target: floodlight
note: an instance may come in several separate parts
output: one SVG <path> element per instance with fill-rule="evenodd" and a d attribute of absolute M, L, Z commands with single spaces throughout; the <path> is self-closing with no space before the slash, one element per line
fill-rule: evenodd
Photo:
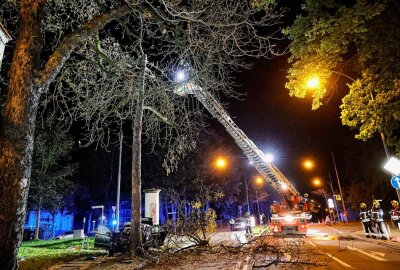
<path fill-rule="evenodd" d="M 185 71 L 183 70 L 178 70 L 176 73 L 175 77 L 175 81 L 179 83 L 183 82 L 187 79 L 187 75 Z"/>
<path fill-rule="evenodd" d="M 386 163 L 384 166 L 384 170 L 385 169 L 393 174 L 398 175 L 400 175 L 400 160 L 394 157 L 391 157 Z"/>
<path fill-rule="evenodd" d="M 271 154 L 266 154 L 264 158 L 264 161 L 270 163 L 273 161 L 273 155 Z"/>

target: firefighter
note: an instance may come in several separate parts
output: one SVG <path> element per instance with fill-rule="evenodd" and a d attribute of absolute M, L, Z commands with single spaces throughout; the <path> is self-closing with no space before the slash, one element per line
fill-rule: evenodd
<path fill-rule="evenodd" d="M 364 233 L 367 238 L 374 237 L 372 238 L 376 238 L 372 227 L 371 218 L 371 211 L 367 209 L 366 205 L 365 203 L 361 203 L 360 206 L 360 211 L 359 216 L 362 223 L 364 229 Z"/>
<path fill-rule="evenodd" d="M 378 200 L 374 200 L 373 205 L 373 207 L 371 211 L 372 220 L 375 225 L 377 231 L 376 232 L 377 237 L 379 235 L 381 239 L 386 240 L 388 239 L 388 232 L 385 224 L 383 218 L 384 213 L 380 206 L 380 204 Z"/>
<path fill-rule="evenodd" d="M 395 200 L 392 200 L 391 202 L 392 208 L 390 212 L 391 218 L 392 221 L 395 227 L 399 230 L 400 230 L 400 213 L 399 202 Z"/>

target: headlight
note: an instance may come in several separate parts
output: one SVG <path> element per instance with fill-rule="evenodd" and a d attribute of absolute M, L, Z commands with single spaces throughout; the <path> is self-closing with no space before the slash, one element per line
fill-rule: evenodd
<path fill-rule="evenodd" d="M 294 217 L 290 215 L 288 215 L 284 217 L 285 221 L 290 223 L 294 221 Z"/>

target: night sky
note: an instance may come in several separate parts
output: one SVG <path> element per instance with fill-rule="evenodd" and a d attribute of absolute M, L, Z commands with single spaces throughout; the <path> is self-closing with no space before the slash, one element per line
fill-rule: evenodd
<path fill-rule="evenodd" d="M 286 55 L 270 59 L 260 59 L 256 60 L 252 69 L 235 74 L 238 92 L 246 94 L 241 101 L 223 96 L 221 101 L 229 103 L 227 110 L 235 122 L 264 153 L 271 153 L 275 156 L 274 163 L 294 185 L 301 192 L 308 192 L 312 189 L 311 179 L 317 176 L 326 179 L 330 173 L 335 187 L 337 187 L 335 173 L 331 156 L 331 151 L 335 155 L 339 176 L 344 188 L 353 180 L 362 180 L 362 176 L 357 173 L 364 166 L 373 166 L 373 170 L 378 174 L 382 174 L 382 165 L 385 160 L 385 155 L 380 138 L 376 137 L 368 142 L 359 141 L 354 138 L 355 132 L 346 127 L 341 125 L 339 106 L 342 98 L 348 91 L 344 81 L 339 82 L 339 87 L 329 102 L 316 111 L 311 111 L 311 98 L 300 99 L 290 97 L 284 86 L 286 81 L 286 72 L 289 66 Z M 115 194 L 118 165 L 118 148 L 116 145 L 110 153 L 103 150 L 94 151 L 93 147 L 79 150 L 81 184 L 88 185 L 92 190 L 94 200 L 98 202 L 104 199 L 104 191 L 108 199 L 113 199 Z M 162 155 L 147 154 L 145 149 L 143 155 L 143 188 L 154 183 L 153 178 L 157 175 L 162 178 L 165 171 L 161 167 Z M 123 153 L 122 192 L 125 197 L 129 196 L 130 186 L 130 160 L 131 150 L 128 146 L 130 134 L 126 134 L 126 142 Z M 235 153 L 233 157 L 245 157 L 219 122 L 211 118 L 209 130 L 213 131 L 222 139 L 225 146 Z M 235 165 L 236 169 L 247 173 L 250 177 L 258 173 L 250 167 L 246 159 L 241 158 L 231 162 Z M 282 6 L 289 3 L 293 6 L 285 19 L 285 25 L 291 24 L 300 7 L 294 5 L 292 1 L 281 1 Z M 306 171 L 300 164 L 307 158 L 314 160 L 316 164 L 314 171 Z M 195 151 L 201 151 L 202 148 L 210 146 L 200 143 Z M 384 177 L 390 180 L 390 175 L 383 173 Z M 272 192 L 271 187 L 266 186 L 268 191 Z M 224 154 L 223 150 L 219 149 L 219 154 Z M 203 134 L 203 138 L 208 136 Z M 207 153 L 211 155 L 216 153 Z"/>

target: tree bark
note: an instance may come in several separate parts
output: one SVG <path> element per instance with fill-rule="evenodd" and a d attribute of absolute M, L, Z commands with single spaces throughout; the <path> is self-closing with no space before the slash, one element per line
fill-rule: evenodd
<path fill-rule="evenodd" d="M 3 270 L 17 269 L 18 265 L 17 258 L 18 249 L 21 243 L 23 235 L 23 228 L 26 212 L 26 205 L 29 188 L 29 182 L 31 171 L 31 164 L 33 148 L 33 139 L 37 108 L 39 103 L 39 89 L 35 86 L 33 72 L 38 62 L 41 36 L 40 23 L 40 16 L 43 3 L 39 0 L 20 0 L 20 15 L 19 34 L 16 43 L 9 75 L 8 94 L 4 109 L 3 120 L 0 132 L 0 224 L 0 264 Z"/>
<path fill-rule="evenodd" d="M 138 90 L 138 97 L 136 103 L 134 120 L 133 127 L 132 156 L 132 190 L 131 199 L 132 209 L 131 226 L 130 243 L 131 241 L 130 249 L 132 257 L 139 253 L 142 244 L 141 225 L 141 141 L 143 120 L 144 102 L 145 75 L 146 61 L 146 57 L 143 57 L 143 63 L 142 84 L 141 89 Z"/>
<path fill-rule="evenodd" d="M 40 224 L 40 217 L 41 211 L 40 207 L 38 207 L 36 213 L 37 211 L 36 218 L 36 222 L 35 233 L 34 240 L 39 240 L 39 236 Z"/>
<path fill-rule="evenodd" d="M 8 91 L 4 109 L 3 118 L 0 128 L 0 253 L 0 265 L 2 270 L 12 270 L 18 268 L 17 254 L 23 235 L 23 228 L 26 212 L 26 205 L 30 181 L 32 156 L 34 141 L 34 131 L 40 95 L 54 79 L 70 56 L 75 47 L 109 22 L 123 16 L 129 12 L 129 7 L 125 6 L 97 16 L 65 38 L 55 50 L 40 73 L 38 72 L 41 47 L 41 39 L 42 35 L 40 26 L 41 18 L 41 12 L 46 0 L 20 0 L 19 23 L 19 32 L 14 50 L 12 62 L 9 73 Z M 39 78 L 35 78 L 33 74 L 38 74 Z"/>

